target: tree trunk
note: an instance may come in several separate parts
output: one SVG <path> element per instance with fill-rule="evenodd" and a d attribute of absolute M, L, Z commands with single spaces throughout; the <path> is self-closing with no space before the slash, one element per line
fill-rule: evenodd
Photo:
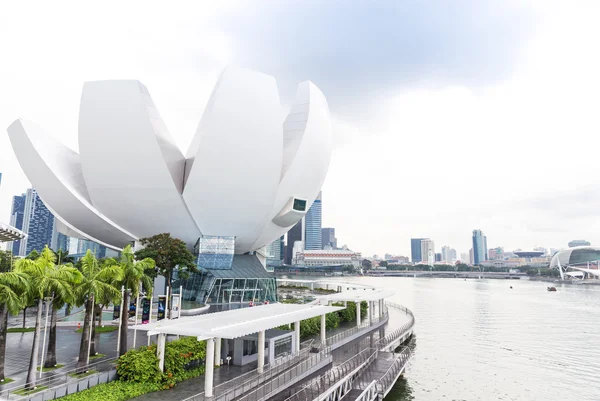
<path fill-rule="evenodd" d="M 26 315 L 27 305 L 23 310 L 23 326 L 22 326 L 24 330 L 26 327 Z"/>
<path fill-rule="evenodd" d="M 92 311 L 92 301 L 91 297 L 85 302 L 85 308 L 84 323 L 83 327 L 78 361 L 77 368 L 81 368 L 85 367 L 88 363 L 88 358 L 90 346 L 90 319 Z"/>
<path fill-rule="evenodd" d="M 57 324 L 57 313 L 56 309 L 53 304 L 51 312 L 51 317 L 49 337 L 46 359 L 44 363 L 44 368 L 49 368 L 53 367 L 57 364 L 56 359 L 56 346 Z"/>
<path fill-rule="evenodd" d="M 129 293 L 125 289 L 122 302 L 122 312 L 120 324 L 121 325 L 120 334 L 120 340 L 118 356 L 124 355 L 127 351 L 128 346 L 127 342 L 129 311 Z"/>
<path fill-rule="evenodd" d="M 71 313 L 71 306 L 70 304 L 66 304 L 65 311 L 65 316 L 69 316 Z"/>
<path fill-rule="evenodd" d="M 99 327 L 103 327 L 102 324 L 103 311 L 104 305 L 99 305 L 99 310 L 98 325 Z"/>
<path fill-rule="evenodd" d="M 95 306 L 94 307 L 94 314 L 93 314 L 91 330 L 92 330 L 91 334 L 90 347 L 89 352 L 89 356 L 96 356 L 95 339 L 96 334 L 95 330 L 96 326 L 96 321 L 95 317 L 96 313 Z"/>
<path fill-rule="evenodd" d="M 6 345 L 7 325 L 8 313 L 8 309 L 5 303 L 0 310 L 0 382 L 3 382 L 5 379 L 5 363 Z"/>
<path fill-rule="evenodd" d="M 39 341 L 40 337 L 43 303 L 43 298 L 38 299 L 38 307 L 34 334 L 32 350 L 31 354 L 29 370 L 27 376 L 25 388 L 30 389 L 35 388 L 36 381 L 37 365 L 38 358 L 39 354 Z"/>

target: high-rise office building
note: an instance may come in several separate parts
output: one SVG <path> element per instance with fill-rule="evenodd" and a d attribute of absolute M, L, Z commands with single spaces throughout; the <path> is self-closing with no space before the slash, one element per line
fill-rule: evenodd
<path fill-rule="evenodd" d="M 279 266 L 282 264 L 284 256 L 283 251 L 284 235 L 266 246 L 267 262 L 267 266 Z"/>
<path fill-rule="evenodd" d="M 579 246 L 589 246 L 592 244 L 588 241 L 584 240 L 573 240 L 569 242 L 568 245 L 569 248 Z"/>
<path fill-rule="evenodd" d="M 305 224 L 305 233 L 304 237 L 305 247 L 306 250 L 318 250 L 322 249 L 322 208 L 321 193 L 320 191 L 317 197 L 311 206 L 304 218 Z"/>
<path fill-rule="evenodd" d="M 489 259 L 488 258 L 487 238 L 480 229 L 475 229 L 472 236 L 473 252 L 473 264 L 477 265 L 484 261 Z"/>
<path fill-rule="evenodd" d="M 303 235 L 303 220 L 301 220 L 289 230 L 287 234 L 287 239 L 285 257 L 285 264 L 291 265 L 293 257 L 293 251 L 295 242 L 302 241 Z"/>
<path fill-rule="evenodd" d="M 442 254 L 440 253 L 435 253 L 435 262 L 441 262 L 442 260 Z"/>
<path fill-rule="evenodd" d="M 337 239 L 335 236 L 335 228 L 322 228 L 322 249 L 326 249 L 327 247 L 331 247 L 331 249 L 337 249 Z"/>
<path fill-rule="evenodd" d="M 422 262 L 427 264 L 431 266 L 435 264 L 435 250 L 434 241 L 427 239 L 422 239 L 421 242 L 421 252 Z"/>
<path fill-rule="evenodd" d="M 443 246 L 441 251 L 442 257 L 442 261 L 443 261 L 450 264 L 456 262 L 457 258 L 457 255 L 456 250 L 448 246 Z"/>
<path fill-rule="evenodd" d="M 14 227 L 22 231 L 23 231 L 23 222 L 25 210 L 26 194 L 23 194 L 18 196 L 14 196 L 13 199 L 9 224 Z M 19 255 L 19 251 L 21 243 L 20 239 L 19 241 L 14 241 L 9 244 L 9 249 L 12 250 L 13 255 Z"/>
<path fill-rule="evenodd" d="M 421 241 L 427 238 L 412 238 L 411 241 L 411 259 L 412 263 L 419 263 L 423 261 L 423 258 L 421 252 Z"/>
<path fill-rule="evenodd" d="M 31 251 L 35 250 L 41 252 L 46 245 L 52 247 L 53 234 L 55 231 L 55 224 L 54 217 L 42 200 L 35 189 L 28 189 L 26 194 L 25 207 L 23 219 L 23 226 L 22 231 L 26 233 L 28 237 L 22 240 L 19 249 L 19 256 L 27 256 Z"/>

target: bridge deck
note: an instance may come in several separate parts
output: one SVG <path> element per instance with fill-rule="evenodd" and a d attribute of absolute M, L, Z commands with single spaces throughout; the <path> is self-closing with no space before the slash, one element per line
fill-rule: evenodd
<path fill-rule="evenodd" d="M 362 391 L 373 381 L 379 381 L 385 374 L 393 364 L 397 357 L 393 352 L 379 352 L 377 359 L 368 367 L 358 380 L 355 380 L 353 387 L 354 390 Z"/>

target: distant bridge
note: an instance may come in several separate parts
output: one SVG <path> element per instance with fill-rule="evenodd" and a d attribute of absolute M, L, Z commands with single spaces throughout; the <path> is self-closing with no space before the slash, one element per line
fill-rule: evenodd
<path fill-rule="evenodd" d="M 436 277 L 459 278 L 483 278 L 506 279 L 519 279 L 527 275 L 526 273 L 490 272 L 471 271 L 467 272 L 461 271 L 422 271 L 400 270 L 368 270 L 366 273 L 367 276 L 386 276 L 409 277 Z"/>

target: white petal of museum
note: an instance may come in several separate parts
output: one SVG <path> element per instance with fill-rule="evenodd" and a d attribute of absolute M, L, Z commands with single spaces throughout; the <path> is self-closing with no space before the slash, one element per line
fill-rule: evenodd
<path fill-rule="evenodd" d="M 61 223 L 62 230 L 118 249 L 138 239 L 165 232 L 182 239 L 191 247 L 200 239 L 226 238 L 235 243 L 235 254 L 243 254 L 258 249 L 282 235 L 305 215 L 321 188 L 329 166 L 331 150 L 331 124 L 327 103 L 321 91 L 309 81 L 299 84 L 296 101 L 287 116 L 280 102 L 274 77 L 244 69 L 228 68 L 223 72 L 214 89 L 186 156 L 178 149 L 144 85 L 131 80 L 85 82 L 82 93 L 79 120 L 79 154 L 58 142 L 31 122 L 18 119 L 7 129 L 14 151 L 25 173 L 44 201 Z"/>

